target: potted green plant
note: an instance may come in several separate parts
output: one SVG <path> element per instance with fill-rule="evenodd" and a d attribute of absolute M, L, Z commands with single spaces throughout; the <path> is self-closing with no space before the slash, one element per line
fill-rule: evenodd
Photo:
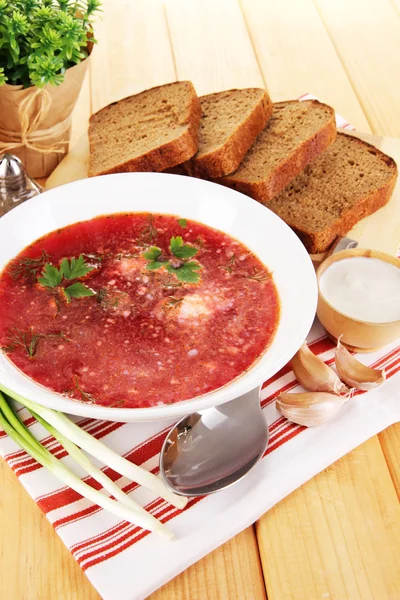
<path fill-rule="evenodd" d="M 92 33 L 92 22 L 101 5 L 100 0 L 0 0 L 0 153 L 11 152 L 19 156 L 33 177 L 48 176 L 68 150 L 70 131 L 70 116 L 77 99 L 87 68 L 87 59 L 90 54 L 94 40 Z"/>

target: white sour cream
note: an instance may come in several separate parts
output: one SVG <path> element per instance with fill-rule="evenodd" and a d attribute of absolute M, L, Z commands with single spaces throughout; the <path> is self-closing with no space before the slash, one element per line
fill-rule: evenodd
<path fill-rule="evenodd" d="M 391 264 L 377 258 L 359 257 L 355 256 L 337 261 L 327 268 L 320 278 L 319 284 L 321 293 L 330 304 L 340 312 L 349 317 L 364 321 L 376 323 L 383 323 L 400 320 L 400 269 Z"/>

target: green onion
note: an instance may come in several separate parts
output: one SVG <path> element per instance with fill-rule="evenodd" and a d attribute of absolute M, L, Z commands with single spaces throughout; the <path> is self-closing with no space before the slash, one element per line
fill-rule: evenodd
<path fill-rule="evenodd" d="M 158 477 L 125 459 L 81 429 L 63 414 L 41 406 L 9 390 L 1 385 L 2 390 L 29 409 L 32 414 L 59 442 L 74 459 L 95 479 L 117 499 L 113 500 L 84 482 L 55 457 L 33 436 L 29 430 L 13 411 L 3 395 L 0 391 L 0 425 L 9 436 L 23 449 L 64 483 L 89 500 L 120 518 L 151 531 L 155 531 L 167 537 L 172 537 L 171 532 L 154 517 L 127 495 L 98 468 L 89 459 L 80 448 L 82 448 L 121 474 L 150 489 L 179 508 L 183 508 L 188 500 L 171 493 Z"/>
<path fill-rule="evenodd" d="M 157 476 L 130 462 L 116 453 L 101 442 L 83 430 L 62 413 L 39 405 L 11 391 L 1 384 L 0 389 L 22 404 L 27 408 L 40 416 L 66 438 L 122 475 L 151 490 L 179 509 L 184 508 L 188 499 L 177 495 L 170 491 Z"/>
<path fill-rule="evenodd" d="M 144 517 L 153 521 L 154 530 L 159 530 L 160 522 L 142 507 L 121 490 L 105 473 L 95 466 L 85 454 L 73 443 L 40 417 L 39 415 L 32 411 L 32 414 L 42 426 L 48 430 L 51 435 L 61 444 L 72 458 L 79 464 L 97 481 L 118 500 L 123 504 L 135 512 L 139 512 Z"/>

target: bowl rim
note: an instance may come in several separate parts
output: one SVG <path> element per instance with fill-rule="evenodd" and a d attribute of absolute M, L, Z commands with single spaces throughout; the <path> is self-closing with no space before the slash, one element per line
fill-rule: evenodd
<path fill-rule="evenodd" d="M 22 217 L 28 205 L 34 210 L 35 203 L 42 202 L 45 197 L 48 202 L 62 202 L 63 193 L 72 192 L 79 186 L 88 186 L 92 181 L 94 192 L 106 179 L 111 186 L 112 178 L 118 178 L 123 186 L 123 177 L 131 182 L 134 177 L 142 184 L 160 178 L 178 180 L 183 187 L 197 186 L 199 193 L 214 191 L 213 197 L 236 197 L 235 203 L 239 212 L 244 212 L 247 206 L 255 214 L 268 212 L 269 226 L 273 227 L 274 222 L 278 224 L 281 232 L 285 230 L 290 239 L 290 248 L 296 252 L 296 260 L 300 261 L 309 286 L 307 293 L 307 303 L 303 303 L 302 319 L 296 331 L 285 344 L 285 351 L 280 353 L 280 357 L 275 357 L 264 377 L 259 373 L 250 378 L 240 391 L 236 389 L 230 393 L 229 388 L 239 381 L 239 386 L 244 377 L 255 370 L 274 342 L 274 337 L 270 344 L 253 364 L 236 378 L 223 386 L 205 394 L 172 404 L 137 408 L 120 408 L 82 403 L 76 400 L 67 398 L 36 382 L 21 372 L 25 380 L 37 387 L 34 391 L 36 403 L 39 387 L 43 389 L 53 397 L 50 401 L 47 397 L 39 402 L 46 406 L 67 413 L 105 420 L 129 422 L 140 422 L 171 419 L 193 412 L 217 406 L 248 392 L 280 370 L 296 352 L 308 334 L 315 316 L 318 298 L 318 290 L 316 274 L 311 260 L 304 246 L 291 229 L 274 213 L 249 197 L 235 190 L 206 181 L 173 174 L 159 173 L 123 173 L 90 178 L 73 182 L 51 189 L 23 204 L 19 205 L 0 219 L 6 225 L 17 217 Z M 127 210 L 119 205 L 115 208 L 109 201 L 106 209 L 102 207 L 89 217 L 79 214 L 72 220 L 67 221 L 62 227 L 102 215 L 129 212 L 141 212 L 175 214 L 177 209 L 166 204 L 165 210 L 157 210 L 151 207 L 146 212 L 134 205 Z M 232 226 L 222 227 L 211 224 L 199 216 L 187 216 L 187 218 L 220 230 L 247 245 L 249 244 L 230 230 Z M 30 396 L 25 383 L 15 382 L 9 388 L 23 396 Z M 48 228 L 44 234 L 49 233 L 54 230 Z M 18 371 L 17 367 L 10 361 L 13 368 Z M 59 196 L 59 190 L 65 190 Z M 5 262 L 2 268 L 8 263 L 10 259 Z"/>
<path fill-rule="evenodd" d="M 376 322 L 358 319 L 352 317 L 339 310 L 330 303 L 322 292 L 320 286 L 320 280 L 323 273 L 335 262 L 348 258 L 357 257 L 376 258 L 391 264 L 400 269 L 400 259 L 382 251 L 373 249 L 357 248 L 359 247 L 342 250 L 327 257 L 318 267 L 316 272 L 318 289 L 318 295 L 329 307 L 333 312 L 355 323 L 382 328 L 387 328 L 391 326 L 400 325 L 400 319 L 384 322 Z"/>

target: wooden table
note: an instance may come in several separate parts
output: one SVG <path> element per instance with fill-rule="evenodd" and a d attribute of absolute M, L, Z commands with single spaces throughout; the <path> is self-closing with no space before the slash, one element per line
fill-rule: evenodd
<path fill-rule="evenodd" d="M 89 115 L 109 102 L 152 86 L 179 79 L 191 79 L 199 94 L 235 87 L 266 86 L 273 100 L 291 99 L 309 91 L 333 106 L 362 132 L 400 138 L 400 0 L 164 0 L 104 0 L 104 17 L 95 29 L 99 43 L 92 55 L 90 69 L 74 114 L 72 149 L 69 159 L 69 176 L 81 177 L 87 152 L 86 128 Z M 400 600 L 400 539 L 399 520 L 400 466 L 400 425 L 396 424 L 357 448 L 278 504 L 252 526 L 187 570 L 153 595 L 152 600 L 246 600 L 303 600 L 321 599 Z M 93 600 L 99 597 L 35 504 L 30 499 L 8 467 L 1 463 L 0 516 L 0 598 L 6 600 Z M 400 237 L 400 219 L 391 218 L 385 231 L 383 216 L 357 228 L 365 243 L 394 252 Z M 384 140 L 383 147 L 400 162 L 400 140 Z M 60 171 L 54 184 L 64 177 Z"/>

